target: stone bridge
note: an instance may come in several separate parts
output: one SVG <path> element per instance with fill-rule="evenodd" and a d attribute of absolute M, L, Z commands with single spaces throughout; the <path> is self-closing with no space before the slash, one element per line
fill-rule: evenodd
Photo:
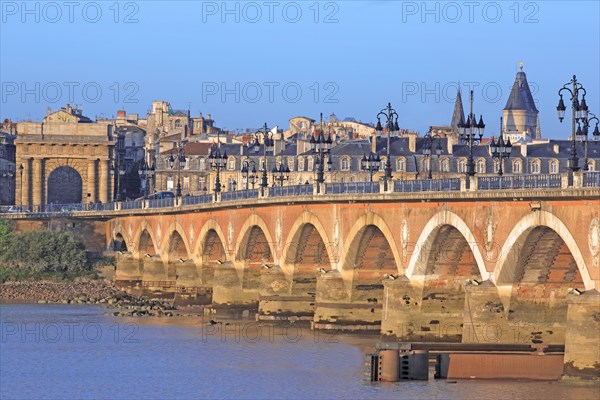
<path fill-rule="evenodd" d="M 210 305 L 213 311 L 256 310 L 258 319 L 309 319 L 315 329 L 379 330 L 385 338 L 414 341 L 444 341 L 553 344 L 566 344 L 566 372 L 598 375 L 600 368 L 600 206 L 600 188 L 365 194 L 266 198 L 163 208 L 81 213 L 81 218 L 104 219 L 107 245 L 117 256 L 117 280 L 122 284 L 157 294 L 173 293 L 179 301 Z"/>

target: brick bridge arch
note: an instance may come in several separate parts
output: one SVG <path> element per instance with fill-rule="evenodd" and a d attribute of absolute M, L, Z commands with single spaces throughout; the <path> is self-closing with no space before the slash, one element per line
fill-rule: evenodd
<path fill-rule="evenodd" d="M 198 237 L 193 255 L 196 262 L 201 265 L 206 263 L 219 261 L 223 262 L 230 261 L 231 257 L 227 249 L 225 236 L 221 227 L 217 221 L 211 218 L 206 221 L 199 232 L 197 237 Z"/>
<path fill-rule="evenodd" d="M 161 247 L 160 254 L 164 261 L 169 262 L 182 258 L 187 260 L 192 258 L 192 254 L 190 250 L 188 238 L 181 224 L 177 222 L 172 222 L 169 227 L 163 241 L 163 245 Z"/>
<path fill-rule="evenodd" d="M 235 256 L 236 264 L 242 265 L 264 263 L 273 263 L 275 259 L 274 243 L 270 232 L 264 220 L 258 214 L 253 214 L 246 219 L 239 232 L 236 245 Z"/>
<path fill-rule="evenodd" d="M 389 244 L 392 258 L 395 264 L 395 273 L 403 273 L 400 255 L 398 250 L 399 246 L 396 242 L 393 234 L 388 225 L 381 216 L 373 212 L 368 212 L 359 217 L 349 230 L 345 236 L 344 241 L 347 244 L 344 249 L 340 258 L 340 271 L 346 280 L 352 273 L 354 266 L 350 267 L 348 263 L 357 256 L 357 249 L 350 244 L 364 233 L 365 229 L 370 226 L 377 228 L 376 230 L 372 229 L 372 231 L 377 237 L 377 242 L 385 240 Z"/>
<path fill-rule="evenodd" d="M 299 273 L 314 272 L 316 268 L 322 268 L 326 270 L 332 269 L 335 264 L 334 254 L 338 251 L 337 246 L 330 239 L 324 227 L 318 217 L 309 211 L 304 211 L 294 222 L 290 228 L 286 237 L 285 244 L 282 254 L 281 261 L 282 270 L 289 276 L 293 275 L 296 269 L 302 269 Z"/>
<path fill-rule="evenodd" d="M 449 229 L 443 227 L 450 227 L 450 233 L 460 233 L 468 246 L 473 256 L 478 268 L 482 280 L 489 279 L 490 274 L 485 268 L 485 263 L 479 246 L 472 231 L 462 218 L 456 214 L 447 210 L 439 212 L 430 218 L 420 234 L 414 251 L 411 257 L 407 268 L 404 274 L 411 280 L 417 277 L 423 277 L 427 274 L 427 270 L 430 253 L 436 246 L 436 240 L 439 236 L 440 230 L 445 229 Z"/>
<path fill-rule="evenodd" d="M 535 229 L 547 229 L 552 231 L 564 242 L 575 262 L 584 284 L 587 291 L 595 288 L 594 282 L 590 275 L 587 265 L 579 247 L 573 235 L 562 220 L 550 212 L 541 210 L 534 213 L 531 213 L 522 218 L 514 227 L 508 236 L 501 249 L 496 266 L 491 279 L 497 286 L 509 286 L 513 284 L 517 266 L 516 260 L 518 255 L 514 251 L 524 248 L 528 240 L 533 239 L 529 236 Z"/>
<path fill-rule="evenodd" d="M 137 232 L 134 236 L 134 239 L 132 240 L 133 248 L 131 249 L 133 257 L 138 259 L 142 259 L 147 254 L 154 256 L 159 255 L 159 247 L 158 247 L 155 234 L 151 226 L 147 221 L 143 221 L 139 227 Z"/>

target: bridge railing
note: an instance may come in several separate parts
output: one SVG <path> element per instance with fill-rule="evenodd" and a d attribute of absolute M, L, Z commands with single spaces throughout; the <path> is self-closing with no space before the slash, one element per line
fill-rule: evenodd
<path fill-rule="evenodd" d="M 483 177 L 478 177 L 478 189 L 483 190 L 521 189 L 542 188 L 562 188 L 562 179 L 560 174 L 536 174 L 534 175 L 515 175 L 505 176 Z"/>
<path fill-rule="evenodd" d="M 156 199 L 148 200 L 148 208 L 163 208 L 174 207 L 175 203 L 175 199 L 173 198 L 166 198 L 164 199 Z"/>
<path fill-rule="evenodd" d="M 221 201 L 232 201 L 250 199 L 257 198 L 259 197 L 259 193 L 258 189 L 247 189 L 249 190 L 230 191 L 221 193 Z"/>
<path fill-rule="evenodd" d="M 133 201 L 126 201 L 121 203 L 121 209 L 128 209 L 126 210 L 135 209 L 139 209 L 143 208 L 143 201 L 141 200 L 135 200 Z"/>
<path fill-rule="evenodd" d="M 291 186 L 277 186 L 269 188 L 269 197 L 282 196 L 313 196 L 313 185 L 293 185 Z"/>
<path fill-rule="evenodd" d="M 600 187 L 600 171 L 586 171 L 584 172 L 583 173 L 583 187 Z"/>
<path fill-rule="evenodd" d="M 341 183 L 326 183 L 326 194 L 353 194 L 376 193 L 380 192 L 380 182 L 343 182 Z"/>
<path fill-rule="evenodd" d="M 214 194 L 207 194 L 195 196 L 186 196 L 180 199 L 161 199 L 103 203 L 49 204 L 30 208 L 13 206 L 1 209 L 1 213 L 24 213 L 37 217 L 68 216 L 76 212 L 132 210 L 148 208 L 171 208 L 182 205 L 210 204 L 215 201 L 226 202 L 254 199 L 259 199 L 259 189 L 249 189 L 237 191 L 223 192 L 215 199 Z M 477 190 L 506 190 L 563 188 L 566 181 L 564 174 L 536 174 L 531 175 L 477 176 Z M 458 191 L 465 190 L 463 183 L 464 178 L 445 178 L 443 179 L 397 180 L 390 185 L 393 192 L 429 192 Z M 342 182 L 340 183 L 326 183 L 324 194 L 331 195 L 360 194 L 371 194 L 380 193 L 381 182 Z M 313 196 L 313 185 L 299 185 L 270 187 L 265 194 L 270 197 L 290 197 Z M 596 171 L 578 172 L 577 187 L 600 187 L 600 172 Z"/>
<path fill-rule="evenodd" d="M 187 196 L 182 198 L 182 204 L 185 205 L 191 205 L 204 204 L 211 203 L 213 199 L 213 195 L 211 194 L 206 194 L 202 195 L 192 196 Z"/>
<path fill-rule="evenodd" d="M 394 182 L 393 188 L 394 192 L 409 192 L 432 191 L 459 191 L 461 188 L 461 182 L 460 178 L 444 178 L 442 179 L 430 179 L 408 180 L 399 180 Z"/>

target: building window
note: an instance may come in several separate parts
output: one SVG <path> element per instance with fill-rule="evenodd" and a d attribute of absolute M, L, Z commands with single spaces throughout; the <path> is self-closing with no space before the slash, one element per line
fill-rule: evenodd
<path fill-rule="evenodd" d="M 181 122 L 178 118 L 176 121 L 175 119 L 175 129 L 180 129 L 181 127 Z"/>
<path fill-rule="evenodd" d="M 206 162 L 205 158 L 201 158 L 198 160 L 199 170 L 201 171 L 205 171 L 206 169 Z"/>
<path fill-rule="evenodd" d="M 341 160 L 341 171 L 349 171 L 350 169 L 350 159 L 347 157 L 343 157 Z"/>
<path fill-rule="evenodd" d="M 540 168 L 539 161 L 537 160 L 532 160 L 530 163 L 530 173 L 533 174 L 539 174 L 540 172 Z"/>
<path fill-rule="evenodd" d="M 513 173 L 518 174 L 522 172 L 522 162 L 519 160 L 513 162 Z"/>
<path fill-rule="evenodd" d="M 443 159 L 441 162 L 441 168 L 440 168 L 442 172 L 449 172 L 449 160 L 447 159 Z"/>
<path fill-rule="evenodd" d="M 290 171 L 294 171 L 294 159 L 292 158 L 288 158 L 287 163 L 288 163 L 288 167 Z"/>
<path fill-rule="evenodd" d="M 182 188 L 187 191 L 189 191 L 190 187 L 190 178 L 188 177 L 184 177 L 183 179 Z"/>
<path fill-rule="evenodd" d="M 595 164 L 595 160 L 589 160 L 588 163 L 588 170 L 591 172 L 596 171 Z"/>
<path fill-rule="evenodd" d="M 482 174 L 486 173 L 485 161 L 481 160 L 478 160 L 477 163 L 477 173 Z"/>
<path fill-rule="evenodd" d="M 404 159 L 402 158 L 397 160 L 397 171 L 401 172 L 405 172 L 406 170 L 406 163 Z"/>
<path fill-rule="evenodd" d="M 499 165 L 500 165 L 498 160 L 494 160 L 494 173 L 496 173 L 496 175 L 499 171 Z"/>
<path fill-rule="evenodd" d="M 298 157 L 298 171 L 304 171 L 304 161 L 303 157 Z"/>
<path fill-rule="evenodd" d="M 173 177 L 167 177 L 166 186 L 166 190 L 173 190 L 174 188 L 174 181 Z"/>
<path fill-rule="evenodd" d="M 228 170 L 232 171 L 235 170 L 236 165 L 235 158 L 231 157 L 230 157 L 228 161 Z"/>
<path fill-rule="evenodd" d="M 200 177 L 198 177 L 198 191 L 204 191 L 204 189 L 207 189 L 206 178 L 207 177 L 202 176 Z"/>
<path fill-rule="evenodd" d="M 307 170 L 309 171 L 313 171 L 314 165 L 314 159 L 312 157 L 308 157 L 308 163 Z"/>
<path fill-rule="evenodd" d="M 553 174 L 557 174 L 558 172 L 558 161 L 554 160 L 550 162 L 550 173 Z"/>
<path fill-rule="evenodd" d="M 466 173 L 466 160 L 462 159 L 458 161 L 458 172 L 461 173 Z"/>

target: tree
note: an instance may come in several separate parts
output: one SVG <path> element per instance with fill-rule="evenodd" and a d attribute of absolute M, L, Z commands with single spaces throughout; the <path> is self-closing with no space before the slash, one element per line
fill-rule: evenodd
<path fill-rule="evenodd" d="M 9 222 L 7 220 L 1 219 L 0 222 L 0 264 L 3 261 L 9 249 L 13 235 L 13 232 Z"/>
<path fill-rule="evenodd" d="M 23 269 L 39 273 L 62 273 L 83 271 L 89 269 L 83 243 L 75 236 L 71 233 L 65 232 L 53 232 L 45 230 L 44 231 L 26 232 L 21 234 L 15 235 L 5 255 L 5 262 L 10 268 Z"/>

